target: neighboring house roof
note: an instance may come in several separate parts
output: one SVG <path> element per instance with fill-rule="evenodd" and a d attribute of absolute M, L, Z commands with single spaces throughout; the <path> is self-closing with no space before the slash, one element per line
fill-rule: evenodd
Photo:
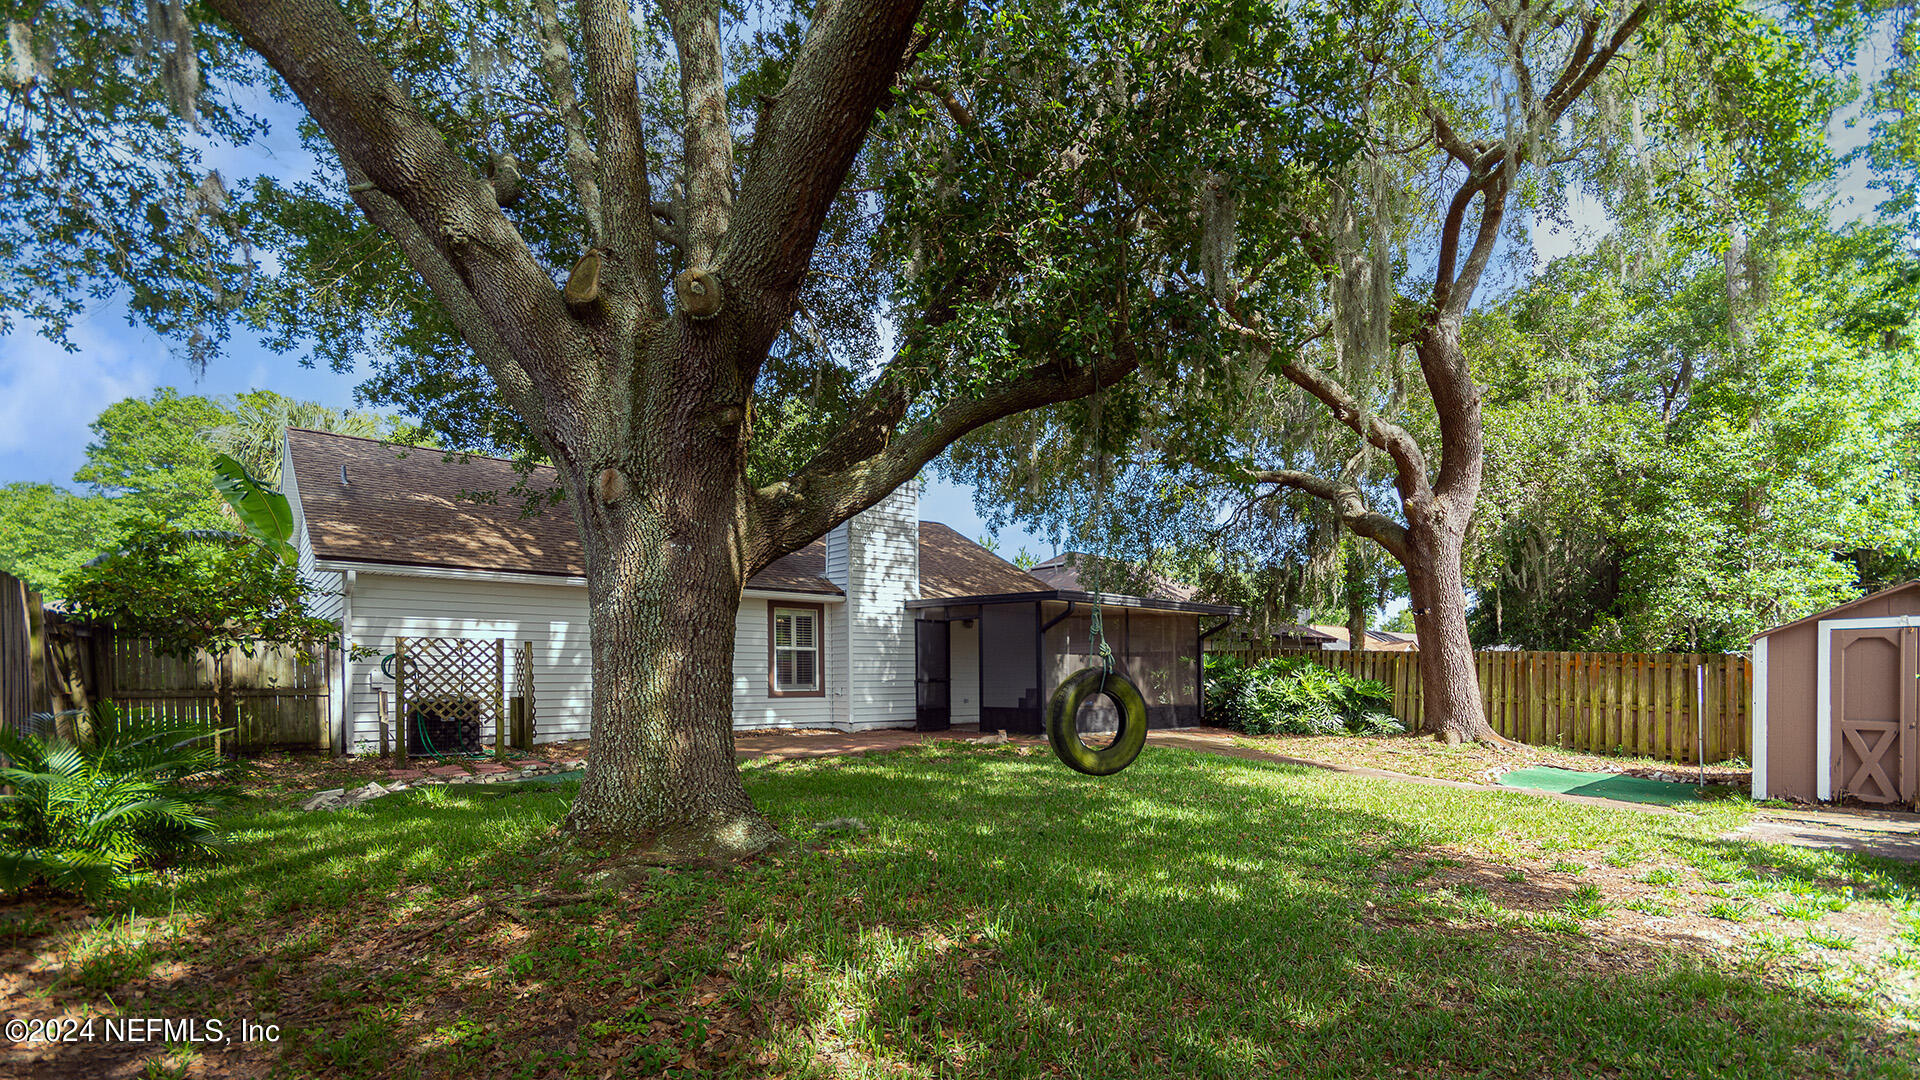
<path fill-rule="evenodd" d="M 1344 634 L 1340 639 L 1304 624 L 1281 624 L 1271 629 L 1272 637 L 1292 638 L 1311 643 L 1321 643 L 1344 639 Z"/>
<path fill-rule="evenodd" d="M 1095 563 L 1099 557 L 1079 552 L 1066 552 L 1038 564 L 1029 571 L 1030 575 L 1057 590 L 1092 592 L 1091 582 L 1082 578 L 1091 578 Z M 1111 592 L 1114 585 L 1144 578 L 1148 588 L 1146 595 L 1153 598 L 1180 601 L 1191 601 L 1199 594 L 1196 588 L 1115 560 L 1100 560 L 1113 569 L 1101 583 Z"/>
<path fill-rule="evenodd" d="M 1417 647 L 1417 639 L 1415 634 L 1368 629 L 1366 633 L 1367 639 L 1365 648 L 1377 651 L 1414 651 Z M 1327 624 L 1314 624 L 1309 628 L 1327 636 L 1331 640 L 1347 642 L 1350 636 L 1346 627 Z"/>
<path fill-rule="evenodd" d="M 944 524 L 923 521 L 919 524 L 921 598 L 951 598 L 1049 591 L 1052 586 L 1011 564 Z"/>
<path fill-rule="evenodd" d="M 586 573 L 575 521 L 564 507 L 550 506 L 534 516 L 521 516 L 521 499 L 507 493 L 522 479 L 515 465 L 505 460 L 387 444 L 379 440 L 290 428 L 286 437 L 309 537 L 317 559 L 579 577 Z M 825 578 L 824 541 L 777 559 L 746 583 L 753 589 L 838 594 L 842 590 Z M 543 465 L 526 478 L 528 488 L 538 493 L 558 486 L 557 471 Z M 478 502 L 466 495 L 475 492 L 497 492 L 498 502 Z"/>

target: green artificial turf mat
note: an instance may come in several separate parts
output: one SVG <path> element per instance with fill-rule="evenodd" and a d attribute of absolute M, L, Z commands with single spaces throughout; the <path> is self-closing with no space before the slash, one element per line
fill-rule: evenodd
<path fill-rule="evenodd" d="M 1585 772 L 1549 767 L 1534 767 L 1509 772 L 1499 778 L 1498 783 L 1505 786 L 1635 802 L 1668 805 L 1694 802 L 1699 799 L 1699 792 L 1695 785 L 1654 780 L 1605 772 Z"/>

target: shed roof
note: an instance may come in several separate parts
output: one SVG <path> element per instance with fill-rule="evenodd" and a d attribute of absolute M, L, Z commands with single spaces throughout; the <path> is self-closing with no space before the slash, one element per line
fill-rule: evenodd
<path fill-rule="evenodd" d="M 1852 600 L 1765 630 L 1753 636 L 1754 640 L 1820 620 L 1838 617 L 1845 613 L 1876 601 L 1881 601 L 1896 594 L 1920 588 L 1920 578 L 1861 596 Z"/>

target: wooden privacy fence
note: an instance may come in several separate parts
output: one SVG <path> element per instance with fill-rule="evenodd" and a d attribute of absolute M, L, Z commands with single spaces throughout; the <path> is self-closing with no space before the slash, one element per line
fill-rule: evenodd
<path fill-rule="evenodd" d="M 1684 763 L 1751 758 L 1750 717 L 1751 665 L 1745 656 L 1718 654 L 1481 651 L 1475 655 L 1486 718 L 1496 732 L 1517 742 L 1600 753 L 1622 752 Z M 1228 648 L 1215 651 L 1248 659 L 1295 656 L 1391 686 L 1394 714 L 1418 731 L 1423 718 L 1418 652 Z"/>
<path fill-rule="evenodd" d="M 150 709 L 166 717 L 208 721 L 235 730 L 222 744 L 243 750 L 277 746 L 332 749 L 327 715 L 329 666 L 325 649 L 303 662 L 293 650 L 261 647 L 250 657 L 238 648 L 223 656 L 204 655 L 185 661 L 157 655 L 146 640 L 117 637 L 108 627 L 69 620 L 12 576 L 0 572 L 0 723 L 15 731 L 26 730 L 31 714 L 81 708 L 105 699 L 126 707 Z"/>
<path fill-rule="evenodd" d="M 328 709 L 328 652 L 322 648 L 303 661 L 295 650 L 281 647 L 256 647 L 251 656 L 237 648 L 219 656 L 203 654 L 186 661 L 158 654 L 143 640 L 108 637 L 98 652 L 103 654 L 101 695 L 125 707 L 148 709 L 166 717 L 211 723 L 234 730 L 228 738 L 243 751 L 273 747 L 332 749 Z"/>

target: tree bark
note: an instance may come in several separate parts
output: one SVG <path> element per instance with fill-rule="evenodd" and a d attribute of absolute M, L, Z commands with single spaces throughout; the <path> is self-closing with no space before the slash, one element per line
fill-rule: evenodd
<path fill-rule="evenodd" d="M 588 774 L 562 828 L 568 833 L 608 835 L 673 857 L 744 856 L 778 841 L 778 832 L 753 809 L 733 760 L 732 696 L 736 614 L 744 585 L 744 487 L 740 471 L 719 452 L 706 462 L 676 454 L 644 486 L 609 503 L 607 484 L 585 476 L 567 485 L 587 552 L 590 635 L 594 681 Z"/>
<path fill-rule="evenodd" d="M 1358 537 L 1345 543 L 1343 574 L 1343 591 L 1346 606 L 1350 648 L 1356 652 L 1366 648 L 1368 598 L 1366 594 L 1366 574 L 1364 558 L 1358 547 Z"/>
<path fill-rule="evenodd" d="M 1462 564 L 1465 530 L 1430 521 L 1409 531 L 1409 544 L 1414 556 L 1405 562 L 1420 658 L 1423 730 L 1442 742 L 1497 741 L 1500 737 L 1487 725 L 1467 623 Z"/>

